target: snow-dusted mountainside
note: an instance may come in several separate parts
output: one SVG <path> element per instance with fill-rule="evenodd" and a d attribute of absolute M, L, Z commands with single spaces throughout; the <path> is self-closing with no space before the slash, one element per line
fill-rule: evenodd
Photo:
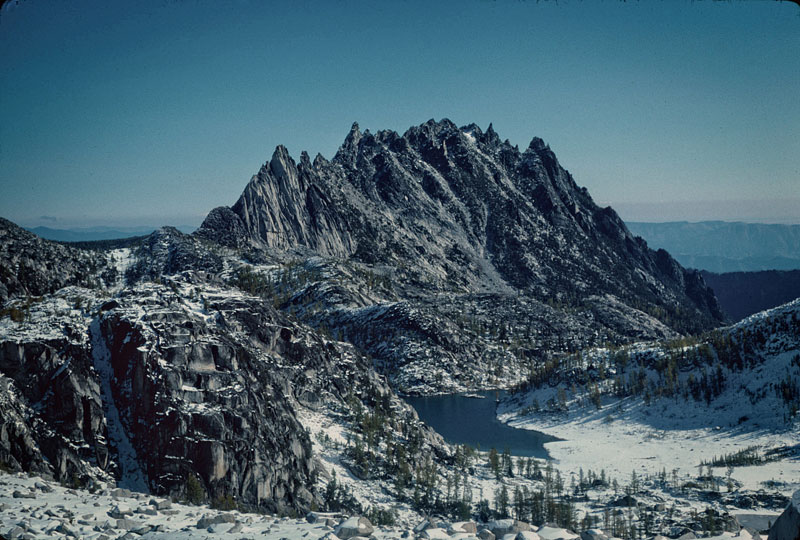
<path fill-rule="evenodd" d="M 475 125 L 458 128 L 450 120 L 429 121 L 402 134 L 384 130 L 374 135 L 354 125 L 333 160 L 303 155 L 296 163 L 282 146 L 250 181 L 234 206 L 214 209 L 195 235 L 238 250 L 257 260 L 260 250 L 287 252 L 304 267 L 304 283 L 294 283 L 293 295 L 265 285 L 261 291 L 284 299 L 281 304 L 315 327 L 323 327 L 369 353 L 398 388 L 413 394 L 456 390 L 460 387 L 498 386 L 520 378 L 552 351 L 575 350 L 593 345 L 675 337 L 720 325 L 723 318 L 715 298 L 697 273 L 684 270 L 664 251 L 653 252 L 641 239 L 633 237 L 613 210 L 595 205 L 585 188 L 580 188 L 541 139 L 535 138 L 524 152 L 500 139 L 490 125 L 485 133 Z M 264 281 L 274 283 L 275 275 L 262 275 Z"/>
<path fill-rule="evenodd" d="M 675 470 L 685 475 L 703 462 L 718 467 L 736 465 L 737 476 L 749 481 L 752 488 L 769 479 L 784 490 L 800 488 L 800 447 L 797 443 L 798 413 L 800 409 L 800 299 L 751 316 L 734 325 L 709 332 L 700 337 L 669 342 L 636 344 L 614 349 L 602 348 L 590 349 L 542 366 L 500 409 L 502 418 L 513 426 L 540 430 L 566 439 L 547 446 L 563 466 L 611 463 L 610 472 L 624 477 L 634 470 L 640 473 Z"/>
<path fill-rule="evenodd" d="M 18 296 L 5 304 L 0 319 L 0 465 L 7 469 L 35 472 L 71 485 L 88 485 L 97 480 L 114 480 L 129 488 L 184 497 L 193 482 L 204 499 L 234 499 L 239 506 L 284 511 L 305 510 L 322 503 L 318 483 L 329 475 L 313 454 L 309 435 L 298 419 L 301 409 L 327 411 L 349 425 L 354 407 L 371 413 L 376 407 L 399 427 L 382 431 L 385 441 L 415 437 L 417 449 L 404 457 L 405 466 L 413 467 L 431 456 L 447 457 L 449 451 L 439 437 L 419 423 L 413 410 L 400 400 L 353 345 L 331 341 L 265 301 L 226 284 L 216 273 L 223 271 L 223 261 L 200 241 L 170 228 L 153 234 L 137 247 L 96 254 L 45 243 L 46 249 L 57 249 L 61 259 L 54 272 L 67 282 L 75 279 L 73 260 L 95 257 L 97 274 L 113 272 L 117 281 L 107 287 L 94 280 L 94 288 L 68 286 L 42 296 Z M 11 227 L 10 234 L 27 236 Z"/>
<path fill-rule="evenodd" d="M 525 401 L 533 412 L 556 415 L 578 411 L 594 415 L 599 412 L 613 414 L 630 403 L 640 410 L 642 420 L 658 428 L 689 428 L 712 425 L 747 430 L 791 428 L 800 410 L 800 298 L 785 305 L 753 315 L 732 326 L 712 331 L 698 338 L 688 338 L 653 344 L 643 343 L 611 349 L 597 348 L 558 358 L 537 370 L 522 388 L 528 390 L 515 396 L 515 403 Z"/>
<path fill-rule="evenodd" d="M 108 286 L 114 283 L 119 277 L 113 264 L 109 263 L 107 254 L 90 251 L 79 250 L 45 240 L 5 219 L 0 216 L 0 305 L 4 305 L 9 299 L 22 296 L 37 296 L 54 292 L 67 285 L 98 286 Z"/>
<path fill-rule="evenodd" d="M 421 289 L 454 292 L 504 292 L 514 290 L 572 305 L 592 296 L 614 295 L 634 308 L 649 304 L 662 310 L 660 318 L 679 331 L 698 329 L 719 320 L 718 307 L 696 273 L 686 272 L 665 252 L 653 252 L 640 240 L 633 237 L 613 210 L 595 205 L 585 188 L 580 188 L 541 139 L 535 137 L 525 152 L 501 140 L 490 126 L 485 134 L 475 125 L 458 128 L 448 120 L 430 121 L 400 134 L 390 131 L 361 133 L 356 123 L 332 162 L 318 156 L 312 163 L 305 153 L 297 164 L 283 147 L 277 148 L 271 160 L 253 177 L 230 212 L 218 208 L 200 230 L 199 235 L 240 244 L 244 241 L 282 249 L 305 247 L 321 255 L 387 264 L 397 271 L 407 266 L 408 277 L 417 278 Z"/>

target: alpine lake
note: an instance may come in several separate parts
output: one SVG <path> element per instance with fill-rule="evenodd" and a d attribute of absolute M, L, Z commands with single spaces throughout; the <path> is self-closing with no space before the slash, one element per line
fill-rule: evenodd
<path fill-rule="evenodd" d="M 560 439 L 537 431 L 513 428 L 499 421 L 496 415 L 497 401 L 505 397 L 506 392 L 492 390 L 467 394 L 452 394 L 429 396 L 405 396 L 406 402 L 413 406 L 422 420 L 443 436 L 446 441 L 452 444 L 466 444 L 479 450 L 486 451 L 493 447 L 499 451 L 509 449 L 513 456 L 549 458 L 543 444 Z"/>

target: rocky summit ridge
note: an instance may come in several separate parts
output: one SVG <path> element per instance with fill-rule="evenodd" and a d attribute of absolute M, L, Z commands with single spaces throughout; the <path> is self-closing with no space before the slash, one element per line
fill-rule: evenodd
<path fill-rule="evenodd" d="M 400 135 L 394 131 L 362 132 L 356 123 L 331 162 L 318 155 L 312 163 L 305 152 L 296 163 L 282 145 L 250 181 L 233 207 L 214 209 L 196 234 L 232 245 L 254 245 L 284 250 L 302 247 L 325 257 L 352 259 L 369 264 L 407 265 L 436 291 L 520 293 L 539 299 L 553 298 L 573 305 L 593 296 L 612 295 L 634 307 L 664 312 L 657 317 L 678 332 L 692 332 L 718 323 L 722 317 L 715 299 L 696 272 L 685 270 L 664 251 L 651 251 L 641 239 L 633 236 L 611 207 L 598 208 L 585 188 L 580 188 L 543 140 L 535 137 L 525 151 L 500 139 L 490 124 L 485 133 L 475 124 L 459 128 L 447 119 L 437 122 L 431 120 Z"/>

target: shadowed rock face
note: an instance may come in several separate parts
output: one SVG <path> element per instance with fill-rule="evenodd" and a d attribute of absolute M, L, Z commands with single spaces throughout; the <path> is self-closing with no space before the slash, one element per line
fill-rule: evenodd
<path fill-rule="evenodd" d="M 203 222 L 202 227 L 198 233 L 202 232 L 202 236 L 221 245 L 232 248 L 242 248 L 246 247 L 251 243 L 249 234 L 238 214 L 232 211 L 229 207 L 223 206 L 214 209 L 210 212 Z"/>
<path fill-rule="evenodd" d="M 769 531 L 769 540 L 800 540 L 800 491 L 794 492 L 794 494 L 788 506 L 775 522 Z"/>
<path fill-rule="evenodd" d="M 143 321 L 138 310 L 137 294 L 121 298 L 121 305 L 100 319 L 103 338 L 109 350 L 114 377 L 111 390 L 123 423 L 138 455 L 159 457 L 140 461 L 155 492 L 181 491 L 189 474 L 196 474 L 211 496 L 231 495 L 252 505 L 284 509 L 310 506 L 314 499 L 310 490 L 314 468 L 309 439 L 293 414 L 290 376 L 275 367 L 282 355 L 293 356 L 300 365 L 324 365 L 333 358 L 280 337 L 289 322 L 259 302 L 224 299 L 209 306 L 225 320 L 224 329 L 180 307 L 171 306 L 170 295 L 154 297 L 147 308 L 148 315 Z"/>
<path fill-rule="evenodd" d="M 91 371 L 92 361 L 88 349 L 63 337 L 26 343 L 6 341 L 0 342 L 0 382 L 3 386 L 0 411 L 0 458 L 7 467 L 52 475 L 67 482 L 83 474 L 85 466 L 81 459 L 95 461 L 94 450 L 102 453 L 106 451 L 103 436 L 104 424 L 99 386 Z M 92 451 L 80 453 L 69 447 L 66 441 L 74 441 L 77 447 L 91 443 Z"/>
<path fill-rule="evenodd" d="M 69 285 L 90 286 L 94 284 L 109 285 L 117 279 L 116 270 L 107 264 L 105 258 L 96 253 L 83 251 L 43 239 L 5 219 L 0 218 L 0 306 L 12 298 L 22 296 L 38 296 L 50 293 Z"/>
<path fill-rule="evenodd" d="M 279 249 L 304 248 L 325 256 L 407 267 L 418 272 L 435 290 L 455 287 L 466 292 L 507 292 L 512 289 L 538 299 L 554 298 L 575 306 L 591 296 L 612 295 L 631 307 L 648 311 L 677 332 L 692 332 L 718 325 L 723 318 L 714 296 L 697 273 L 684 270 L 666 251 L 653 252 L 642 239 L 632 236 L 612 208 L 600 208 L 559 163 L 551 149 L 536 137 L 524 152 L 499 138 L 490 125 L 485 134 L 475 124 L 459 128 L 448 120 L 429 121 L 400 135 L 391 131 L 361 132 L 355 123 L 332 162 L 318 156 L 312 164 L 305 153 L 297 164 L 280 145 L 269 162 L 253 177 L 230 212 L 215 209 L 197 234 L 239 246 L 248 242 Z"/>

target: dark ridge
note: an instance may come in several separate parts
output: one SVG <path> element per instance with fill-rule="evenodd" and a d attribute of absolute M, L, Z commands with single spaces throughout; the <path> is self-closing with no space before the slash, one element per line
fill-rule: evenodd
<path fill-rule="evenodd" d="M 700 272 L 704 279 L 713 290 L 722 308 L 732 321 L 738 321 L 752 314 L 784 304 L 800 297 L 800 270 L 790 270 L 786 271 L 770 270 L 769 271 L 749 272 L 714 273 L 705 271 Z"/>
<path fill-rule="evenodd" d="M 103 240 L 79 241 L 54 241 L 58 244 L 83 250 L 102 251 L 140 246 L 149 235 L 142 235 L 123 238 Z"/>

